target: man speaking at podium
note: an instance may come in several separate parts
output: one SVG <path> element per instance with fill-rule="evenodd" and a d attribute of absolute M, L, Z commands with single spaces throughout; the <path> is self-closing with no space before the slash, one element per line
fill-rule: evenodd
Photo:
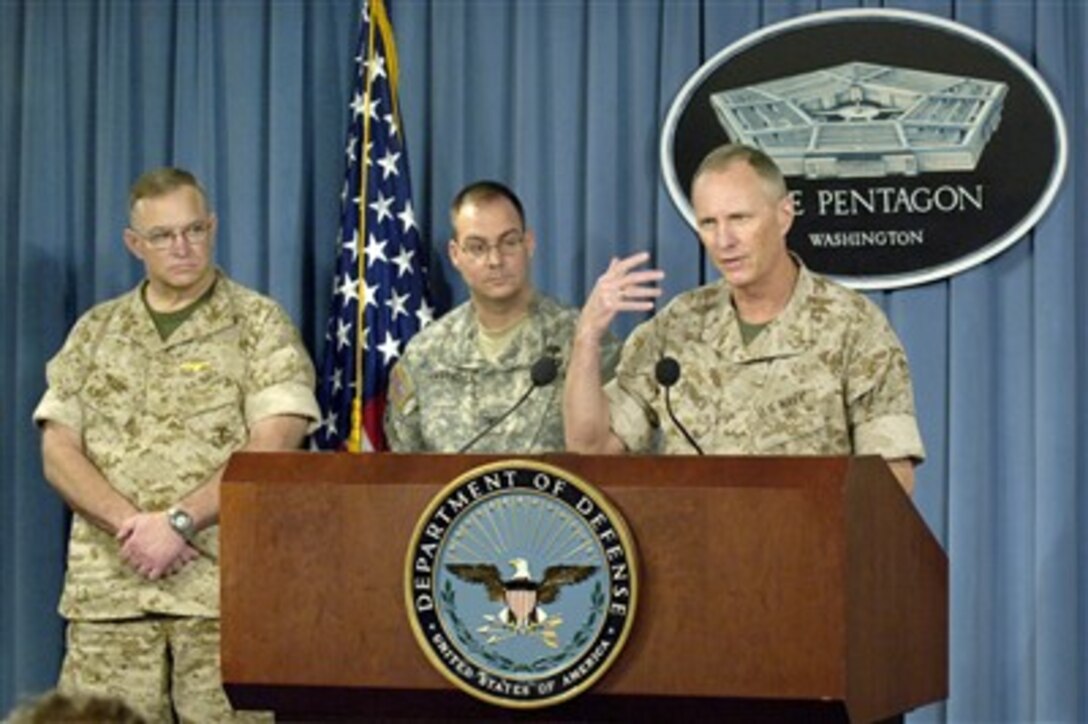
<path fill-rule="evenodd" d="M 700 240 L 723 279 L 679 295 L 659 313 L 635 329 L 625 345 L 615 379 L 605 384 L 597 372 L 602 338 L 618 311 L 651 311 L 664 272 L 641 268 L 650 258 L 645 252 L 612 262 L 593 288 L 579 319 L 565 389 L 564 409 L 568 450 L 590 453 L 659 452 L 674 454 L 706 453 L 740 455 L 882 455 L 908 494 L 914 487 L 913 467 L 925 457 L 916 418 L 906 353 L 882 312 L 865 297 L 806 269 L 787 249 L 786 238 L 795 212 L 782 175 L 770 156 L 750 147 L 728 144 L 708 153 L 692 178 L 691 199 Z"/>
<path fill-rule="evenodd" d="M 392 371 L 384 429 L 391 450 L 401 452 L 505 452 L 536 453 L 563 449 L 562 394 L 560 390 L 578 313 L 535 291 L 528 274 L 535 249 L 535 234 L 526 227 L 522 203 L 511 189 L 496 181 L 478 181 L 467 186 L 454 197 L 450 212 L 454 234 L 448 245 L 449 258 L 469 289 L 470 299 L 414 337 Z M 611 377 L 620 345 L 606 330 L 599 338 L 595 379 Z"/>

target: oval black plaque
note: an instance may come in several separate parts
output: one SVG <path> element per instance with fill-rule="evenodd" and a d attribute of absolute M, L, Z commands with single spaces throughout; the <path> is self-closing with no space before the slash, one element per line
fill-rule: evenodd
<path fill-rule="evenodd" d="M 860 289 L 889 289 L 948 277 L 991 258 L 1022 238 L 1044 213 L 1057 193 L 1066 166 L 1067 140 L 1062 114 L 1047 84 L 1022 58 L 993 38 L 955 22 L 919 13 L 890 10 L 845 10 L 811 14 L 763 28 L 723 49 L 688 80 L 674 101 L 663 127 L 660 150 L 663 176 L 674 202 L 694 229 L 688 184 L 701 158 L 715 146 L 732 141 L 761 147 L 782 166 L 799 211 L 788 242 L 810 267 Z"/>

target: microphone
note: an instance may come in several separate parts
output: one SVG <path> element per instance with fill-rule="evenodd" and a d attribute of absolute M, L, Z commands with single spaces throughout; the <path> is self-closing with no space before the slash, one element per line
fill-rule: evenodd
<path fill-rule="evenodd" d="M 554 356 L 546 355 L 537 360 L 531 368 L 530 373 L 531 378 L 534 388 L 546 386 L 555 380 L 558 374 L 558 361 Z"/>
<path fill-rule="evenodd" d="M 546 354 L 535 361 L 530 370 L 531 385 L 511 407 L 502 415 L 487 426 L 471 439 L 457 450 L 458 454 L 466 452 L 519 408 L 536 389 L 549 385 L 555 380 L 558 374 L 559 364 L 553 353 L 559 350 L 553 347 L 549 347 Z"/>
<path fill-rule="evenodd" d="M 655 367 L 655 375 L 657 382 L 668 390 L 679 380 L 680 374 L 680 367 L 678 361 L 670 356 L 665 356 L 658 361 Z"/>
<path fill-rule="evenodd" d="M 685 438 L 699 455 L 706 454 L 675 415 L 671 406 L 670 391 L 671 387 L 675 385 L 680 376 L 680 366 L 677 360 L 670 356 L 662 356 L 655 366 L 655 377 L 658 384 L 664 387 L 666 407 L 669 417 Z"/>

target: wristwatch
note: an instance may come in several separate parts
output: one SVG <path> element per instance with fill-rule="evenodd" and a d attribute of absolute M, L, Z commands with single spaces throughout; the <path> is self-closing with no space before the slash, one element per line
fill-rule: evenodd
<path fill-rule="evenodd" d="M 168 522 L 171 528 L 184 538 L 187 541 L 191 541 L 195 531 L 195 524 L 192 516 L 185 510 L 177 506 L 173 506 L 166 511 Z"/>

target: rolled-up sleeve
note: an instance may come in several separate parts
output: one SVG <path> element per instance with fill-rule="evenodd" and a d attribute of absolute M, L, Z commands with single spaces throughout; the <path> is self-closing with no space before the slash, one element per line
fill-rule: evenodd
<path fill-rule="evenodd" d="M 293 415 L 310 420 L 309 431 L 315 430 L 321 415 L 314 395 L 315 375 L 313 364 L 293 324 L 282 309 L 275 305 L 255 331 L 254 343 L 249 352 L 249 376 L 244 406 L 247 425 L 251 426 L 262 419 L 279 415 Z"/>
<path fill-rule="evenodd" d="M 609 403 L 610 425 L 613 432 L 622 441 L 629 452 L 651 452 L 654 448 L 659 423 L 652 406 L 657 393 L 656 381 L 648 375 L 656 360 L 656 352 L 650 342 L 654 337 L 653 327 L 654 321 L 650 320 L 634 330 L 622 348 L 614 378 L 605 385 L 604 390 Z"/>
<path fill-rule="evenodd" d="M 890 325 L 881 317 L 855 345 L 847 377 L 847 404 L 849 413 L 854 454 L 878 454 L 889 460 L 908 458 L 921 462 L 926 456 L 915 412 L 913 390 L 906 353 Z"/>
<path fill-rule="evenodd" d="M 39 426 L 51 421 L 65 425 L 78 433 L 83 430 L 83 408 L 79 395 L 85 382 L 94 340 L 104 320 L 100 319 L 94 314 L 88 314 L 81 318 L 72 329 L 60 351 L 48 363 L 46 369 L 47 388 L 33 413 L 33 420 Z"/>

